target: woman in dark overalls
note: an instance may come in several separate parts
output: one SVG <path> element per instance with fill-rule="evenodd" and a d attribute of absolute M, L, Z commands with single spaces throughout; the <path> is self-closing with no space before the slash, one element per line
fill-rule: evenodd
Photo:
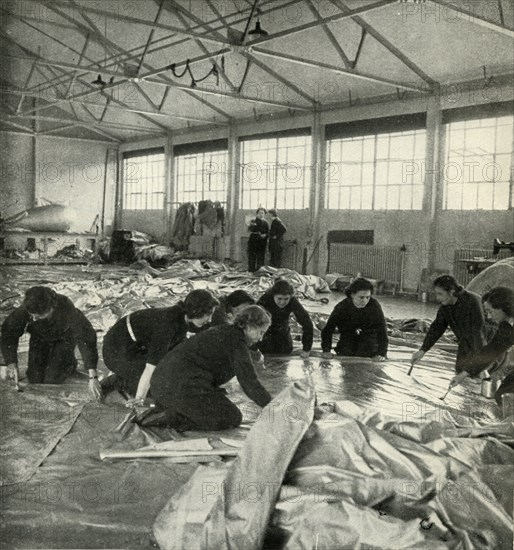
<path fill-rule="evenodd" d="M 102 398 L 96 369 L 98 358 L 96 332 L 84 314 L 74 306 L 70 299 L 45 286 L 35 286 L 27 290 L 23 303 L 6 318 L 2 325 L 1 350 L 8 369 L 13 371 L 16 383 L 19 377 L 18 360 L 18 342 L 26 329 L 30 334 L 27 376 L 29 383 L 42 384 L 62 384 L 67 377 L 76 371 L 77 363 L 74 350 L 78 345 L 84 364 L 84 369 L 89 373 L 89 390 L 96 399 Z"/>
<path fill-rule="evenodd" d="M 264 408 L 272 398 L 258 380 L 250 355 L 250 347 L 257 343 L 268 328 L 270 321 L 268 314 L 259 306 L 252 305 L 243 309 L 236 317 L 233 324 L 225 323 L 202 332 L 185 341 L 168 353 L 157 366 L 151 380 L 151 394 L 165 419 L 159 418 L 159 413 L 153 413 L 155 421 L 151 420 L 151 415 L 141 421 L 142 425 L 152 425 L 160 421 L 180 431 L 192 429 L 203 430 L 221 430 L 239 426 L 243 418 L 238 407 L 226 397 L 226 392 L 220 386 L 226 383 L 235 376 L 246 395 L 258 405 Z"/>
<path fill-rule="evenodd" d="M 123 390 L 135 398 L 128 403 L 144 400 L 148 392 L 151 377 L 156 365 L 169 351 L 186 338 L 188 332 L 195 332 L 210 322 L 215 308 L 220 303 L 208 290 L 192 290 L 184 300 L 171 307 L 163 308 L 153 308 L 136 311 L 120 319 L 106 334 L 103 344 L 103 358 L 108 369 L 114 373 L 101 382 L 104 395 L 115 389 Z"/>
<path fill-rule="evenodd" d="M 295 296 L 293 287 L 286 280 L 278 280 L 268 291 L 261 296 L 257 303 L 266 309 L 271 315 L 272 323 L 258 347 L 263 354 L 290 354 L 294 348 L 289 324 L 290 315 L 293 314 L 302 328 L 302 346 L 301 357 L 308 357 L 313 344 L 313 324 L 308 313 Z"/>
<path fill-rule="evenodd" d="M 373 285 L 369 280 L 362 278 L 356 278 L 345 290 L 346 298 L 336 305 L 321 333 L 321 344 L 324 357 L 331 357 L 332 340 L 336 327 L 341 335 L 335 349 L 336 354 L 342 356 L 349 356 L 370 357 L 377 361 L 384 361 L 387 355 L 388 345 L 387 327 L 382 309 L 378 301 L 372 297 Z"/>
<path fill-rule="evenodd" d="M 269 228 L 268 222 L 264 218 L 266 211 L 264 208 L 258 208 L 256 212 L 256 218 L 249 223 L 248 230 L 250 232 L 247 249 L 248 259 L 248 271 L 253 272 L 257 270 L 264 265 L 266 249 L 268 240 Z"/>

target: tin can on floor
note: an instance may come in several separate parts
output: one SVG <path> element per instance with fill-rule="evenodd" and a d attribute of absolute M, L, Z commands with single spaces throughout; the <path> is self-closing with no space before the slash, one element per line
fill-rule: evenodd
<path fill-rule="evenodd" d="M 487 378 L 482 380 L 481 391 L 481 395 L 487 398 L 491 398 L 494 396 L 495 390 L 494 386 L 493 381 L 491 378 Z"/>

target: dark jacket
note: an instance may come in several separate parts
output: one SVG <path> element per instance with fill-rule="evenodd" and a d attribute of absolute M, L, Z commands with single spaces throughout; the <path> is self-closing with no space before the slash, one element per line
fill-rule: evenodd
<path fill-rule="evenodd" d="M 484 328 L 484 317 L 481 305 L 480 299 L 476 294 L 463 290 L 456 294 L 457 298 L 457 302 L 453 305 L 440 305 L 435 319 L 432 323 L 420 349 L 425 352 L 429 350 L 445 332 L 448 327 L 452 329 L 458 341 L 457 364 L 457 369 L 462 370 L 459 366 L 464 357 L 481 349 L 485 344 L 485 339 L 483 334 Z"/>
<path fill-rule="evenodd" d="M 258 247 L 266 247 L 269 231 L 269 226 L 267 221 L 259 218 L 255 218 L 248 227 L 250 234 L 249 239 L 249 243 Z M 261 234 L 266 235 L 262 238 Z"/>
<path fill-rule="evenodd" d="M 287 231 L 287 228 L 279 218 L 277 218 L 272 220 L 269 233 L 269 237 L 270 247 L 273 241 L 281 241 Z"/>
<path fill-rule="evenodd" d="M 15 309 L 5 320 L 2 325 L 1 349 L 5 362 L 9 364 L 18 362 L 18 347 L 19 339 L 26 330 L 31 334 L 31 338 L 35 338 L 43 342 L 53 342 L 66 341 L 78 345 L 84 364 L 85 369 L 96 369 L 98 360 L 97 342 L 96 333 L 90 322 L 81 311 L 74 306 L 70 299 L 63 295 L 57 293 L 57 302 L 51 317 L 33 322 L 28 312 L 22 307 Z"/>
<path fill-rule="evenodd" d="M 497 330 L 492 339 L 483 347 L 480 350 L 466 358 L 464 365 L 464 370 L 468 372 L 471 376 L 475 376 L 488 367 L 514 344 L 514 328 L 506 321 L 502 321 L 498 326 Z"/>
<path fill-rule="evenodd" d="M 336 305 L 321 333 L 321 345 L 323 352 L 329 352 L 332 347 L 332 338 L 336 327 L 339 331 L 340 335 L 340 340 L 350 337 L 354 337 L 359 328 L 364 337 L 367 335 L 372 334 L 376 337 L 378 345 L 378 354 L 386 358 L 388 347 L 388 343 L 387 328 L 384 315 L 380 304 L 375 298 L 371 297 L 367 305 L 363 308 L 357 308 L 353 303 L 352 298 L 345 298 Z"/>
<path fill-rule="evenodd" d="M 271 315 L 272 321 L 267 334 L 277 333 L 278 336 L 281 333 L 290 335 L 289 318 L 292 313 L 302 328 L 302 345 L 304 351 L 311 351 L 313 340 L 313 323 L 308 313 L 298 300 L 293 296 L 287 305 L 283 308 L 278 307 L 275 303 L 273 295 L 269 292 L 265 292 L 256 304 L 265 308 Z"/>
<path fill-rule="evenodd" d="M 210 323 L 209 328 L 223 324 L 229 322 L 229 319 L 227 309 L 227 296 L 220 296 L 218 299 L 220 303 L 215 309 Z"/>
<path fill-rule="evenodd" d="M 128 331 L 126 317 L 121 318 L 108 332 L 104 340 L 104 359 L 107 364 L 109 360 L 105 353 L 129 356 L 137 355 L 144 351 L 146 363 L 155 365 L 172 349 L 186 338 L 187 332 L 191 330 L 185 319 L 185 312 L 183 302 L 179 302 L 173 306 L 165 308 L 152 308 L 136 311 L 130 314 L 130 324 L 137 342 L 133 341 Z"/>
<path fill-rule="evenodd" d="M 207 393 L 226 383 L 235 376 L 247 396 L 260 406 L 265 407 L 272 398 L 257 378 L 243 330 L 236 326 L 228 324 L 223 324 L 200 333 L 180 344 L 164 357 L 155 370 L 151 380 L 151 393 L 158 399 L 161 394 L 173 394 L 177 396 Z"/>

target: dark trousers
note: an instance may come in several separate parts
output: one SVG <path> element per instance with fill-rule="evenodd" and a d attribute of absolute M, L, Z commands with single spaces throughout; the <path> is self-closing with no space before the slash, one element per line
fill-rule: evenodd
<path fill-rule="evenodd" d="M 132 396 L 136 395 L 137 390 L 140 378 L 145 369 L 148 355 L 144 348 L 131 340 L 126 339 L 121 337 L 113 331 L 109 331 L 105 336 L 102 351 L 104 362 L 107 368 L 116 374 L 117 378 L 116 383 L 116 389 L 124 390 Z"/>
<path fill-rule="evenodd" d="M 191 388 L 189 392 L 180 392 L 179 394 L 166 396 L 160 395 L 156 397 L 157 405 L 165 410 L 167 425 L 180 431 L 191 430 L 220 430 L 234 428 L 240 425 L 242 421 L 242 415 L 238 407 L 227 398 L 223 389 L 219 388 L 202 388 L 199 392 L 199 388 Z"/>
<path fill-rule="evenodd" d="M 341 337 L 335 349 L 336 354 L 342 356 L 373 357 L 378 355 L 378 341 L 375 333 L 361 333 L 360 335 L 350 333 L 341 335 Z"/>
<path fill-rule="evenodd" d="M 64 382 L 67 376 L 74 372 L 77 366 L 77 361 L 74 354 L 75 343 L 68 341 L 47 342 L 31 336 L 29 346 L 27 377 L 30 383 L 45 384 L 60 384 Z"/>
<path fill-rule="evenodd" d="M 276 268 L 280 268 L 282 264 L 283 244 L 283 239 L 273 239 L 269 241 L 270 260 L 269 265 Z"/>
<path fill-rule="evenodd" d="M 265 354 L 290 354 L 293 349 L 293 343 L 289 325 L 283 326 L 274 326 L 272 325 L 265 334 L 261 342 L 257 344 L 258 349 Z"/>
<path fill-rule="evenodd" d="M 263 244 L 258 242 L 256 243 L 249 241 L 247 250 L 248 260 L 248 271 L 253 272 L 257 270 L 264 265 L 265 261 L 265 254 L 266 250 L 265 243 Z"/>

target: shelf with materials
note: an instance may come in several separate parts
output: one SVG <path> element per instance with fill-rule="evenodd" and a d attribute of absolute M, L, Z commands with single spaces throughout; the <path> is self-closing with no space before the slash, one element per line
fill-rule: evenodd
<path fill-rule="evenodd" d="M 78 233 L 40 232 L 2 231 L 0 235 L 0 265 L 37 265 L 60 264 L 87 264 L 95 251 L 98 235 L 91 233 Z M 83 251 L 91 251 L 89 255 L 75 257 L 62 255 L 55 256 L 60 251 L 67 247 L 75 247 L 74 251 L 79 254 Z"/>

